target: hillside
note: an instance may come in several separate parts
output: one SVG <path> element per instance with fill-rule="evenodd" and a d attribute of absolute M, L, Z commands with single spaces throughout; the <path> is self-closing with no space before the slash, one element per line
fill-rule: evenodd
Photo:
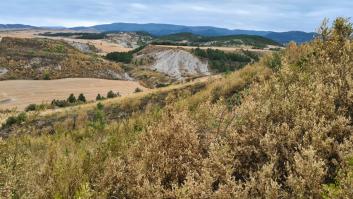
<path fill-rule="evenodd" d="M 256 48 L 266 48 L 269 46 L 281 46 L 281 44 L 274 41 L 261 36 L 245 35 L 214 36 L 206 36 L 198 35 L 191 33 L 180 33 L 161 36 L 153 36 L 147 33 L 141 32 L 104 32 L 100 33 L 78 32 L 56 32 L 54 33 L 48 32 L 40 34 L 40 36 L 51 37 L 61 37 L 82 40 L 86 39 L 91 40 L 106 40 L 120 45 L 126 48 L 137 48 L 144 45 L 152 43 L 156 44 L 171 45 L 205 46 L 231 47 L 240 46 L 250 46 Z"/>
<path fill-rule="evenodd" d="M 267 38 L 277 41 L 279 43 L 286 44 L 290 42 L 290 41 L 294 41 L 297 43 L 304 43 L 308 41 L 313 40 L 317 34 L 313 33 L 308 33 L 297 31 L 292 31 L 288 32 L 278 33 L 272 32 L 266 35 Z"/>
<path fill-rule="evenodd" d="M 264 56 L 260 61 L 218 78 L 177 85 L 131 96 L 58 111 L 19 114 L 6 121 L 0 130 L 0 178 L 0 195 L 5 198 L 15 197 L 22 198 L 212 198 L 352 198 L 353 178 L 353 99 L 353 54 L 352 25 L 347 19 L 337 18 L 331 27 L 321 26 L 322 33 L 314 41 L 302 45 L 290 44 L 285 50 Z"/>
<path fill-rule="evenodd" d="M 159 44 L 171 44 L 195 46 L 211 46 L 226 47 L 247 46 L 251 46 L 255 48 L 266 48 L 269 46 L 280 46 L 282 45 L 270 39 L 265 38 L 260 36 L 244 35 L 240 35 L 218 36 L 205 36 L 197 35 L 190 33 L 179 33 L 175 34 L 158 37 L 158 38 L 154 40 L 154 43 Z"/>
<path fill-rule="evenodd" d="M 195 56 L 189 52 L 181 49 L 174 49 L 159 47 L 149 46 L 138 53 L 138 54 L 135 58 L 135 63 L 146 63 L 139 67 L 148 67 L 152 70 L 154 70 L 167 75 L 174 79 L 181 80 L 190 77 L 206 76 L 210 74 L 207 61 L 203 62 Z"/>
<path fill-rule="evenodd" d="M 53 79 L 79 77 L 85 77 L 109 79 L 127 79 L 124 71 L 119 64 L 106 61 L 92 54 L 84 54 L 77 49 L 65 42 L 57 40 L 41 39 L 30 39 L 10 38 L 2 38 L 0 45 L 0 80 L 15 79 Z"/>
<path fill-rule="evenodd" d="M 262 36 L 275 41 L 283 44 L 292 41 L 299 43 L 307 42 L 313 40 L 314 33 L 308 33 L 300 31 L 279 32 L 269 31 L 242 30 L 237 29 L 233 30 L 208 26 L 187 26 L 167 24 L 146 24 L 124 23 L 114 23 L 108 24 L 99 25 L 88 27 L 76 27 L 71 29 L 81 31 L 88 31 L 111 32 L 146 32 L 156 36 L 162 36 L 181 33 L 189 32 L 193 34 L 205 36 L 218 36 L 241 35 L 251 35 Z"/>

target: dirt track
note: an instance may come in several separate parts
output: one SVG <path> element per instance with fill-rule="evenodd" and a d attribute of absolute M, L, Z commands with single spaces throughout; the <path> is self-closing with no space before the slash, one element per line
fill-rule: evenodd
<path fill-rule="evenodd" d="M 147 89 L 141 86 L 138 82 L 95 79 L 83 78 L 74 78 L 70 79 L 52 80 L 47 81 L 43 80 L 18 80 L 0 81 L 0 109 L 10 109 L 16 107 L 20 110 L 22 110 L 28 105 L 32 103 L 39 104 L 45 102 L 49 103 L 54 99 L 66 99 L 73 92 L 77 97 L 81 92 L 85 95 L 87 100 L 94 100 L 99 92 L 102 95 L 106 95 L 107 92 L 111 90 L 118 92 L 122 95 L 126 95 L 134 92 L 137 87 L 141 88 L 146 91 Z"/>

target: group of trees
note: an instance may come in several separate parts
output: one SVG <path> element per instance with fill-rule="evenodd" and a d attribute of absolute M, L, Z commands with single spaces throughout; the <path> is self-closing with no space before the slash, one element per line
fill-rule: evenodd
<path fill-rule="evenodd" d="M 77 99 L 74 94 L 70 94 L 70 96 L 65 100 L 56 100 L 54 99 L 51 104 L 51 105 L 55 107 L 59 107 L 61 108 L 75 105 L 85 103 L 87 102 L 86 97 L 81 93 L 78 97 Z"/>
<path fill-rule="evenodd" d="M 258 55 L 255 54 L 250 52 L 246 51 L 246 53 L 240 52 L 226 52 L 216 49 L 210 49 L 205 50 L 198 48 L 191 50 L 194 55 L 208 60 L 211 68 L 216 71 L 221 72 L 233 71 L 241 68 L 247 64 L 253 61 L 258 59 Z"/>
<path fill-rule="evenodd" d="M 117 62 L 121 62 L 127 64 L 131 63 L 133 59 L 133 55 L 138 52 L 145 48 L 145 46 L 140 46 L 140 47 L 130 51 L 126 52 L 115 52 L 109 53 L 106 55 L 106 59 Z"/>
<path fill-rule="evenodd" d="M 50 105 L 46 104 L 32 104 L 28 105 L 25 109 L 25 112 L 36 111 L 44 110 L 47 109 L 51 109 L 57 107 L 61 108 L 83 104 L 87 102 L 85 95 L 81 93 L 77 98 L 74 94 L 70 94 L 68 98 L 65 100 L 58 100 L 54 99 L 51 103 Z M 121 94 L 119 92 L 115 92 L 111 90 L 107 92 L 106 97 L 105 97 L 100 94 L 99 93 L 96 97 L 96 101 L 102 101 L 100 100 L 110 99 L 114 98 L 121 97 Z M 134 92 L 136 93 L 140 92 L 144 91 L 140 88 L 136 88 Z"/>
<path fill-rule="evenodd" d="M 112 90 L 108 92 L 106 96 L 107 97 L 105 97 L 100 94 L 97 95 L 96 100 L 97 101 L 105 100 L 106 99 L 110 99 L 114 98 L 119 97 L 121 96 L 119 92 L 113 92 Z"/>
<path fill-rule="evenodd" d="M 107 33 L 74 33 L 60 32 L 56 33 L 46 32 L 47 33 L 43 33 L 39 34 L 42 36 L 53 37 L 74 37 L 78 39 L 84 39 L 93 40 L 104 39 L 106 37 Z"/>

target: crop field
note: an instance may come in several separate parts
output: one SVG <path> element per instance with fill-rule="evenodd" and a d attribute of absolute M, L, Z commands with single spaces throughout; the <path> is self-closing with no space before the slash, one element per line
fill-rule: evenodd
<path fill-rule="evenodd" d="M 0 81 L 0 110 L 16 108 L 19 110 L 23 110 L 27 105 L 32 104 L 50 103 L 54 99 L 58 99 L 62 100 L 67 98 L 72 93 L 77 96 L 82 92 L 86 97 L 86 99 L 90 101 L 95 99 L 98 93 L 104 96 L 111 90 L 115 92 L 119 92 L 122 96 L 130 94 L 134 92 L 136 88 L 140 88 L 146 91 L 149 89 L 142 87 L 138 82 L 130 81 L 110 80 L 83 78 L 70 78 L 72 79 L 48 80 L 18 80 Z"/>

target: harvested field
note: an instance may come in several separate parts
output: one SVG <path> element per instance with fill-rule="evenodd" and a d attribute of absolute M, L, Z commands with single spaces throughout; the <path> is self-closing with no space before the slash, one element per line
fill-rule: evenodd
<path fill-rule="evenodd" d="M 149 89 L 142 87 L 138 82 L 130 81 L 124 81 L 83 78 L 69 78 L 71 79 L 49 80 L 18 80 L 0 81 L 0 110 L 9 109 L 17 107 L 19 111 L 22 110 L 28 105 L 34 103 L 34 104 L 49 103 L 54 99 L 66 99 L 73 92 L 77 97 L 81 92 L 85 95 L 87 100 L 95 100 L 97 94 L 106 95 L 107 92 L 111 90 L 118 92 L 122 95 L 127 95 L 133 93 L 137 86 L 145 91 Z"/>

